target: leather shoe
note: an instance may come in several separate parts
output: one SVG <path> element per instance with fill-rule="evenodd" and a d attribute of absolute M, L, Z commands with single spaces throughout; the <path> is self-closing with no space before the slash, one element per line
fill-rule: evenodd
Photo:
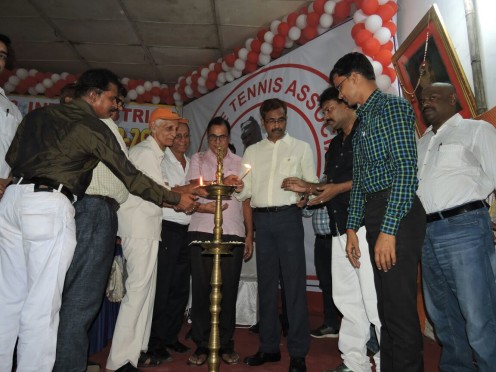
<path fill-rule="evenodd" d="M 135 367 L 130 363 L 129 362 L 127 363 L 116 370 L 115 372 L 141 372 L 141 370 Z"/>
<path fill-rule="evenodd" d="M 289 372 L 306 372 L 306 368 L 305 359 L 304 357 L 291 357 L 290 361 Z"/>
<path fill-rule="evenodd" d="M 276 362 L 280 361 L 281 357 L 281 356 L 280 352 L 274 353 L 270 353 L 262 352 L 258 351 L 257 353 L 251 356 L 249 356 L 244 359 L 244 363 L 250 366 L 258 366 L 263 364 L 267 362 Z"/>
<path fill-rule="evenodd" d="M 177 353 L 185 353 L 189 351 L 191 349 L 177 340 L 175 343 L 171 344 L 167 344 L 166 347 L 167 348 Z"/>

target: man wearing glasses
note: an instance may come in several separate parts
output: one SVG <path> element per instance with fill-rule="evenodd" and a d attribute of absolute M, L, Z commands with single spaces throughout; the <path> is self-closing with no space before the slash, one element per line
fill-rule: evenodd
<path fill-rule="evenodd" d="M 286 131 L 287 113 L 287 104 L 279 99 L 268 99 L 262 103 L 260 110 L 261 120 L 267 134 L 267 138 L 247 148 L 242 161 L 252 166 L 251 171 L 244 179 L 244 188 L 236 197 L 242 201 L 250 198 L 256 232 L 258 290 L 259 296 L 260 326 L 260 343 L 258 352 L 243 361 L 250 366 L 257 366 L 269 362 L 278 362 L 281 357 L 279 348 L 281 331 L 278 316 L 278 289 L 280 272 L 284 282 L 284 288 L 288 309 L 289 330 L 287 339 L 290 358 L 290 372 L 306 372 L 305 357 L 309 349 L 310 337 L 306 298 L 306 266 L 304 246 L 304 234 L 301 209 L 297 205 L 300 199 L 300 194 L 282 189 L 283 180 L 289 177 L 297 177 L 313 183 L 318 183 L 312 151 L 309 144 L 291 137 Z"/>
<path fill-rule="evenodd" d="M 416 194 L 417 186 L 417 158 L 414 114 L 410 104 L 403 98 L 383 93 L 377 89 L 373 67 L 367 57 L 359 53 L 349 53 L 338 60 L 330 74 L 330 81 L 339 91 L 339 98 L 351 105 L 360 105 L 356 112 L 359 121 L 359 125 L 353 138 L 353 182 L 348 213 L 346 252 L 351 263 L 358 268 L 361 254 L 357 233 L 364 220 L 367 233 L 367 239 L 373 264 L 379 314 L 382 325 L 381 338 L 381 372 L 399 371 L 410 372 L 423 370 L 422 340 L 417 309 L 417 273 L 426 226 L 425 212 Z"/>

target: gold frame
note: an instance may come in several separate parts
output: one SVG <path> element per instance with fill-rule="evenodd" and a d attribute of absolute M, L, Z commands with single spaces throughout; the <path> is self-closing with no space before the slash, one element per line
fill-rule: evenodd
<path fill-rule="evenodd" d="M 414 29 L 400 46 L 393 56 L 392 61 L 405 97 L 411 102 L 417 118 L 417 129 L 419 136 L 425 131 L 426 125 L 422 117 L 418 101 L 419 96 L 422 89 L 422 84 L 432 83 L 437 81 L 450 82 L 455 88 L 461 108 L 460 113 L 465 118 L 476 116 L 476 105 L 474 95 L 465 74 L 443 22 L 435 3 L 428 11 Z M 424 58 L 426 42 L 427 46 L 426 58 L 427 64 L 421 79 L 419 70 Z M 429 33 L 429 38 L 427 43 L 427 33 Z"/>

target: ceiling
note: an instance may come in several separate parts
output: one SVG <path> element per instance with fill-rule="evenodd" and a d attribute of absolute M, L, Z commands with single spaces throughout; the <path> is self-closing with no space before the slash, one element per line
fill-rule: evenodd
<path fill-rule="evenodd" d="M 248 38 L 255 37 L 258 30 L 311 2 L 300 0 L 0 0 L 0 32 L 11 37 L 17 58 L 17 67 L 34 68 L 40 71 L 58 73 L 64 72 L 79 73 L 89 68 L 108 68 L 120 76 L 137 79 L 156 80 L 162 83 L 175 83 L 179 77 L 201 66 L 205 66 L 244 44 Z"/>

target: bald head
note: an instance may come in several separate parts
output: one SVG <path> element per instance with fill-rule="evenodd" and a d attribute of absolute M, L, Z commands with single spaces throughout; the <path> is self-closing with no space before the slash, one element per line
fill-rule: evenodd
<path fill-rule="evenodd" d="M 456 92 L 454 86 L 449 83 L 434 83 L 424 88 L 421 94 L 420 104 L 422 112 L 422 116 L 428 125 L 432 125 L 434 131 L 435 131 L 458 111 L 458 106 Z"/>

